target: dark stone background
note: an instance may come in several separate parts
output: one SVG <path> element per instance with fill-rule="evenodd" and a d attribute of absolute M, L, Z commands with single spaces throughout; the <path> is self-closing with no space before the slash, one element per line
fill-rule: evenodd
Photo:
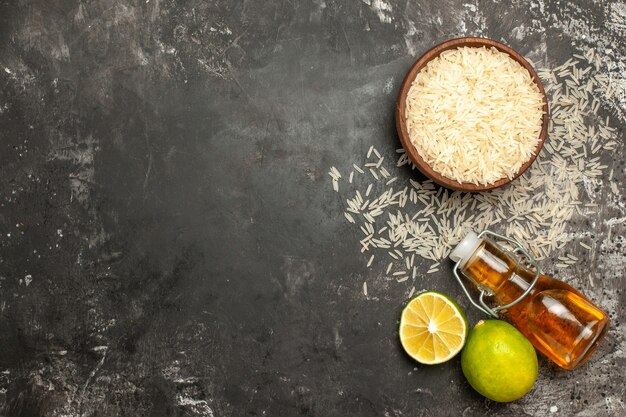
<path fill-rule="evenodd" d="M 391 158 L 398 144 L 392 119 L 395 95 L 406 70 L 419 55 L 440 41 L 463 35 L 480 35 L 506 42 L 538 64 L 555 66 L 589 46 L 620 64 L 612 74 L 623 81 L 626 4 L 620 2 L 462 1 L 311 1 L 21 0 L 0 2 L 0 406 L 5 416 L 417 416 L 626 415 L 624 400 L 626 359 L 624 337 L 624 262 L 612 263 L 596 286 L 582 289 L 610 311 L 614 326 L 590 364 L 569 374 L 543 362 L 539 383 L 528 397 L 509 405 L 489 402 L 473 392 L 462 376 L 458 359 L 437 367 L 418 366 L 403 354 L 397 342 L 396 321 L 410 287 L 370 288 L 371 299 L 362 296 L 362 282 L 375 272 L 366 270 L 357 244 L 358 233 L 344 223 L 340 198 L 331 191 L 327 170 L 365 152 L 371 143 Z M 461 297 L 447 266 L 420 284 Z M 624 182 L 623 145 L 611 160 L 622 193 Z M 624 140 L 624 101 L 609 114 Z M 601 219 L 593 225 L 598 243 L 607 238 L 608 226 Z M 613 240 L 624 235 L 623 220 L 613 225 Z M 624 217 L 624 197 L 619 195 L 620 209 L 606 215 Z M 573 272 L 588 272 L 584 261 Z M 415 175 L 403 168 L 396 175 Z"/>

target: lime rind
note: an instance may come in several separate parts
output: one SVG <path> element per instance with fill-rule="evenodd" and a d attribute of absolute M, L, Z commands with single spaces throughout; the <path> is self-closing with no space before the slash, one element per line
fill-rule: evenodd
<path fill-rule="evenodd" d="M 510 324 L 500 320 L 481 320 L 469 334 L 461 359 L 462 371 L 469 383 L 478 393 L 496 402 L 509 402 L 517 400 L 529 392 L 535 384 L 538 374 L 538 365 L 536 353 L 531 343 L 516 329 Z"/>

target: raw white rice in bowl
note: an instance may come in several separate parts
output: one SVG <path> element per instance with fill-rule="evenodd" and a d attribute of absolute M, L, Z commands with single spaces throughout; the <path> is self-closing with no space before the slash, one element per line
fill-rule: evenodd
<path fill-rule="evenodd" d="M 443 52 L 418 72 L 409 90 L 406 101 L 406 123 L 410 140 L 422 158 L 438 173 L 457 182 L 487 185 L 504 178 L 512 178 L 533 155 L 540 139 L 544 103 L 542 94 L 529 72 L 509 55 L 494 48 L 478 47 L 462 47 Z"/>

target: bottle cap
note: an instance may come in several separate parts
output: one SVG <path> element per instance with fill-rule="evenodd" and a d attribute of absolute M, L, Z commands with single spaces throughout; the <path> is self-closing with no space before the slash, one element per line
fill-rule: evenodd
<path fill-rule="evenodd" d="M 456 247 L 452 251 L 449 256 L 452 261 L 456 262 L 460 262 L 460 266 L 463 266 L 475 251 L 482 241 L 475 232 L 470 231 Z"/>

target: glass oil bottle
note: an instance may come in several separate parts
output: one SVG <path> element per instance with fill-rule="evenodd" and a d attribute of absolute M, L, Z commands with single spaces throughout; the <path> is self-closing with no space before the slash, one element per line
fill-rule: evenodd
<path fill-rule="evenodd" d="M 562 368 L 570 370 L 579 367 L 587 360 L 607 331 L 609 324 L 608 315 L 573 287 L 552 277 L 540 273 L 535 261 L 515 240 L 486 231 L 478 236 L 471 231 L 452 252 L 450 257 L 456 264 L 453 271 L 473 305 L 490 315 L 497 317 L 497 311 L 505 311 L 505 317 L 526 336 L 535 348 Z M 481 291 L 478 303 L 473 300 L 464 285 L 457 271 L 473 281 Z M 515 252 L 521 252 L 534 264 L 535 272 L 527 267 L 515 256 Z M 496 239 L 510 241 L 518 247 L 512 252 L 504 249 L 496 243 Z M 484 302 L 484 296 L 493 296 L 498 307 L 491 308 Z"/>

